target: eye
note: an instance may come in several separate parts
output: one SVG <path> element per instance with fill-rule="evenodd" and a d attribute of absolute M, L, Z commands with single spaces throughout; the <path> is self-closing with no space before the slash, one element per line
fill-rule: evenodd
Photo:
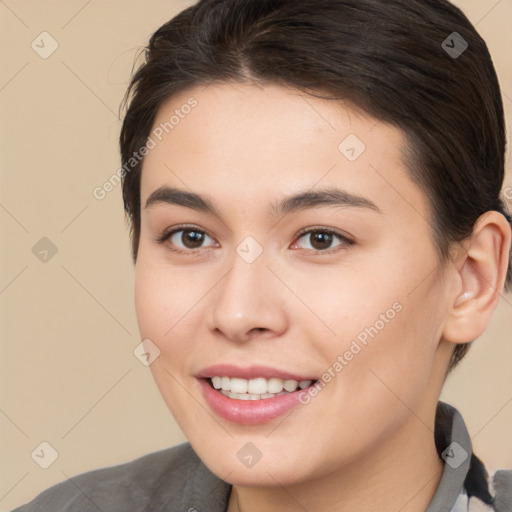
<path fill-rule="evenodd" d="M 200 249 L 211 247 L 219 247 L 220 245 L 204 231 L 194 226 L 179 226 L 167 231 L 154 240 L 161 245 L 169 240 L 171 246 L 171 250 L 181 254 L 193 254 Z M 338 246 L 341 249 L 353 244 L 355 242 L 346 236 L 329 228 L 321 227 L 316 228 L 309 228 L 300 232 L 296 242 L 292 244 L 291 249 L 303 249 L 312 250 L 318 252 L 329 253 Z M 214 243 L 207 245 L 203 244 L 209 240 Z"/>
<path fill-rule="evenodd" d="M 172 250 L 181 253 L 189 253 L 205 247 L 203 243 L 208 240 L 214 241 L 207 233 L 195 227 L 180 226 L 169 231 L 164 232 L 161 236 L 156 239 L 156 243 L 163 243 L 169 240 L 173 247 Z"/>
<path fill-rule="evenodd" d="M 328 228 L 309 228 L 309 229 L 300 233 L 297 242 L 294 243 L 291 248 L 295 249 L 298 244 L 300 248 L 312 250 L 319 252 L 330 252 L 329 250 L 340 246 L 344 247 L 354 244 L 353 240 L 350 239 L 342 234 Z M 305 244 L 300 247 L 300 240 L 305 240 Z"/>

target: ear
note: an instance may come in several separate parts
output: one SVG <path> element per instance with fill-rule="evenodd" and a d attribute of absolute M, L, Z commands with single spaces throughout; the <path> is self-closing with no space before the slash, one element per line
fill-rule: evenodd
<path fill-rule="evenodd" d="M 504 288 L 510 255 L 511 233 L 511 228 L 506 218 L 500 213 L 496 211 L 488 211 L 477 220 L 472 235 L 464 244 L 464 252 L 455 260 L 456 284 L 453 295 L 452 305 L 444 325 L 443 334 L 444 339 L 453 343 L 465 343 L 473 341 L 485 331 L 492 315 L 496 308 Z"/>

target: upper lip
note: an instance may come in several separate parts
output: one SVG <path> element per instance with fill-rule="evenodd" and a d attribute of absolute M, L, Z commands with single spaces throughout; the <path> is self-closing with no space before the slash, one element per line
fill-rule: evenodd
<path fill-rule="evenodd" d="M 230 364 L 218 364 L 209 366 L 199 371 L 196 377 L 201 378 L 211 378 L 215 376 L 223 377 L 224 376 L 246 379 L 248 380 L 260 377 L 268 379 L 273 378 L 280 378 L 283 380 L 294 380 L 298 381 L 317 380 L 317 377 L 306 376 L 283 370 L 266 366 L 254 365 L 243 367 Z"/>

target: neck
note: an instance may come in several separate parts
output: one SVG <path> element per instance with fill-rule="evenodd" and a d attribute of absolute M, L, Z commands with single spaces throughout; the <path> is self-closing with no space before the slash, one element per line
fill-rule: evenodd
<path fill-rule="evenodd" d="M 425 512 L 438 486 L 443 469 L 443 464 L 438 455 L 435 447 L 433 431 L 412 414 L 409 422 L 382 445 L 371 449 L 368 453 L 328 474 L 316 479 L 285 487 L 279 486 L 268 488 L 234 486 L 230 498 L 228 512 L 266 512 L 270 510 L 278 510 L 282 512 L 302 512 L 306 510 L 314 510 L 320 512 L 351 512 L 355 511 L 376 512 Z"/>

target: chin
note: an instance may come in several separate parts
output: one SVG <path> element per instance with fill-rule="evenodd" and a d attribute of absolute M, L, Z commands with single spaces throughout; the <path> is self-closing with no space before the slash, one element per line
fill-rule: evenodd
<path fill-rule="evenodd" d="M 231 446 L 236 444 L 237 449 L 231 451 L 230 447 L 214 452 L 210 450 L 206 453 L 193 445 L 196 452 L 210 470 L 215 475 L 233 485 L 248 487 L 271 487 L 297 484 L 308 479 L 307 469 L 302 460 L 287 460 L 286 454 L 280 454 L 269 450 L 269 458 L 262 455 L 261 459 L 247 466 L 243 462 L 244 456 L 240 452 L 238 445 L 244 446 L 245 442 L 240 443 L 235 438 L 230 440 Z M 289 453 L 295 450 L 290 449 Z"/>
<path fill-rule="evenodd" d="M 258 469 L 255 467 L 248 469 L 244 469 L 232 467 L 223 467 L 222 470 L 227 470 L 224 475 L 229 474 L 224 479 L 229 483 L 233 485 L 245 487 L 266 487 L 289 486 L 300 483 L 307 479 L 306 475 L 298 475 L 295 473 L 296 469 L 276 466 L 276 465 L 264 466 Z M 222 477 L 216 471 L 215 475 Z"/>

